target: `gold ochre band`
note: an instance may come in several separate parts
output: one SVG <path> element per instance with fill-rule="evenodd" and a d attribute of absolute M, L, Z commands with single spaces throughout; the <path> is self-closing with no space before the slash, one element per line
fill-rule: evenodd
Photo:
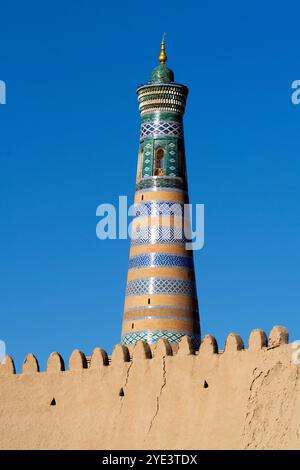
<path fill-rule="evenodd" d="M 184 243 L 177 244 L 175 243 L 171 244 L 166 243 L 164 244 L 155 244 L 141 245 L 137 245 L 131 246 L 130 251 L 130 256 L 134 256 L 140 254 L 154 252 L 152 253 L 158 252 L 162 252 L 186 255 L 190 255 L 191 254 L 191 250 L 186 250 L 185 245 Z"/>
<path fill-rule="evenodd" d="M 136 322 L 127 322 L 123 323 L 122 334 L 123 335 L 130 332 L 148 330 L 175 330 L 179 332 L 181 331 L 193 333 L 199 333 L 199 324 L 195 322 L 189 322 L 172 319 L 168 320 L 169 319 L 156 319 L 158 320 L 153 319 L 149 320 L 147 319 L 145 320 L 141 320 Z"/>
<path fill-rule="evenodd" d="M 188 203 L 188 197 L 186 193 L 182 192 L 160 191 L 150 191 L 152 192 L 137 193 L 135 196 L 134 203 L 154 201 L 164 201 L 162 200 L 174 201 L 182 203 Z"/>
<path fill-rule="evenodd" d="M 191 280 L 194 276 L 194 271 L 188 268 L 178 267 L 180 268 L 172 267 L 149 267 L 147 268 L 142 268 L 132 269 L 128 271 L 127 281 L 132 281 L 130 280 L 137 279 L 147 277 L 168 277 L 186 280 L 187 279 Z"/>
<path fill-rule="evenodd" d="M 193 307 L 197 307 L 197 300 L 191 297 L 187 296 L 178 295 L 174 295 L 148 294 L 150 295 L 132 296 L 127 296 L 125 299 L 124 309 L 125 311 L 129 308 L 136 307 L 141 307 L 150 305 L 155 306 L 176 306 Z"/>

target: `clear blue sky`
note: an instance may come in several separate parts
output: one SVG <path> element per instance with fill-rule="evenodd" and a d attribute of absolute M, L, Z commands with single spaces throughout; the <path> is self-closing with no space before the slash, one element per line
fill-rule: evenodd
<path fill-rule="evenodd" d="M 293 339 L 300 339 L 299 273 L 300 269 L 299 238 L 300 107 L 291 104 L 291 82 L 300 78 L 299 55 L 299 2 L 226 1 L 206 2 L 141 2 L 59 1 L 1 2 L 0 77 L 7 85 L 7 105 L 0 107 L 0 316 L 0 336 L 19 367 L 27 352 L 36 354 L 44 370 L 48 354 L 57 349 L 67 361 L 72 350 L 78 347 L 88 355 L 96 345 L 110 352 L 120 335 L 129 246 L 129 241 L 99 241 L 96 237 L 96 207 L 103 202 L 117 203 L 118 195 L 134 196 L 139 130 L 139 116 L 135 93 L 136 86 L 147 81 L 157 58 L 162 33 L 166 31 L 168 62 L 178 82 L 187 84 L 190 90 L 185 122 L 190 194 L 192 202 L 205 203 L 205 248 L 196 253 L 197 283 L 203 334 L 213 333 L 222 348 L 227 334 L 232 331 L 240 333 L 246 343 L 251 329 L 259 327 L 269 331 L 275 323 L 287 325 Z"/>

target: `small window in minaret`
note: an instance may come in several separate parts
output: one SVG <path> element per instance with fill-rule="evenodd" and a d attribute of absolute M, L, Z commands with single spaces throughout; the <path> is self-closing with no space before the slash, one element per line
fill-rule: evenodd
<path fill-rule="evenodd" d="M 155 154 L 155 170 L 154 172 L 155 176 L 161 176 L 165 174 L 164 167 L 165 161 L 165 157 L 164 159 L 165 154 L 164 149 L 161 147 L 160 147 L 156 149 Z"/>

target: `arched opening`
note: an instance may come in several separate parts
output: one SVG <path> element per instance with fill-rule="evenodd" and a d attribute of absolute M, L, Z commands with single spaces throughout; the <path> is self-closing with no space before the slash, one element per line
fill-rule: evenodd
<path fill-rule="evenodd" d="M 165 152 L 163 148 L 162 147 L 158 147 L 155 152 L 155 169 L 154 173 L 156 176 L 160 176 L 165 174 L 164 168 L 165 164 Z"/>

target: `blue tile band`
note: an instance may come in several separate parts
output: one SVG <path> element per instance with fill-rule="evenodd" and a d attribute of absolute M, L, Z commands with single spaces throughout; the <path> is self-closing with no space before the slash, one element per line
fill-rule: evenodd
<path fill-rule="evenodd" d="M 154 244 L 182 244 L 189 243 L 192 241 L 186 237 L 182 228 L 171 227 L 157 226 L 148 226 L 143 228 L 138 232 L 136 232 L 135 236 L 131 240 L 131 246 L 139 245 Z"/>
<path fill-rule="evenodd" d="M 154 267 L 176 267 L 183 268 L 194 269 L 193 258 L 192 256 L 181 256 L 176 254 L 162 253 L 150 253 L 132 256 L 129 260 L 129 269 L 147 268 Z"/>
<path fill-rule="evenodd" d="M 135 218 L 139 217 L 156 216 L 170 216 L 183 217 L 184 213 L 184 208 L 185 204 L 183 203 L 172 201 L 151 201 L 147 202 L 139 202 L 134 205 L 133 212 Z M 187 216 L 189 216 L 189 212 L 187 210 Z"/>
<path fill-rule="evenodd" d="M 140 139 L 144 139 L 146 137 L 150 137 L 155 138 L 163 136 L 173 136 L 179 138 L 183 138 L 183 127 L 182 123 L 173 121 L 174 122 L 162 121 L 150 121 L 148 122 L 142 123 L 140 131 Z"/>
<path fill-rule="evenodd" d="M 185 296 L 196 297 L 195 282 L 190 280 L 184 280 L 173 278 L 166 278 L 151 277 L 147 278 L 142 278 L 130 281 L 127 284 L 126 292 L 126 296 L 130 296 L 151 295 L 155 294 L 176 295 L 181 295 Z"/>
<path fill-rule="evenodd" d="M 122 343 L 127 346 L 135 344 L 138 340 L 143 340 L 150 344 L 154 343 L 160 339 L 163 338 L 167 339 L 170 343 L 178 343 L 183 336 L 188 336 L 192 338 L 195 348 L 199 348 L 200 344 L 200 335 L 196 334 L 186 333 L 188 332 L 182 332 L 167 330 L 149 330 L 147 331 L 139 331 L 131 333 L 125 334 L 122 338 Z"/>

